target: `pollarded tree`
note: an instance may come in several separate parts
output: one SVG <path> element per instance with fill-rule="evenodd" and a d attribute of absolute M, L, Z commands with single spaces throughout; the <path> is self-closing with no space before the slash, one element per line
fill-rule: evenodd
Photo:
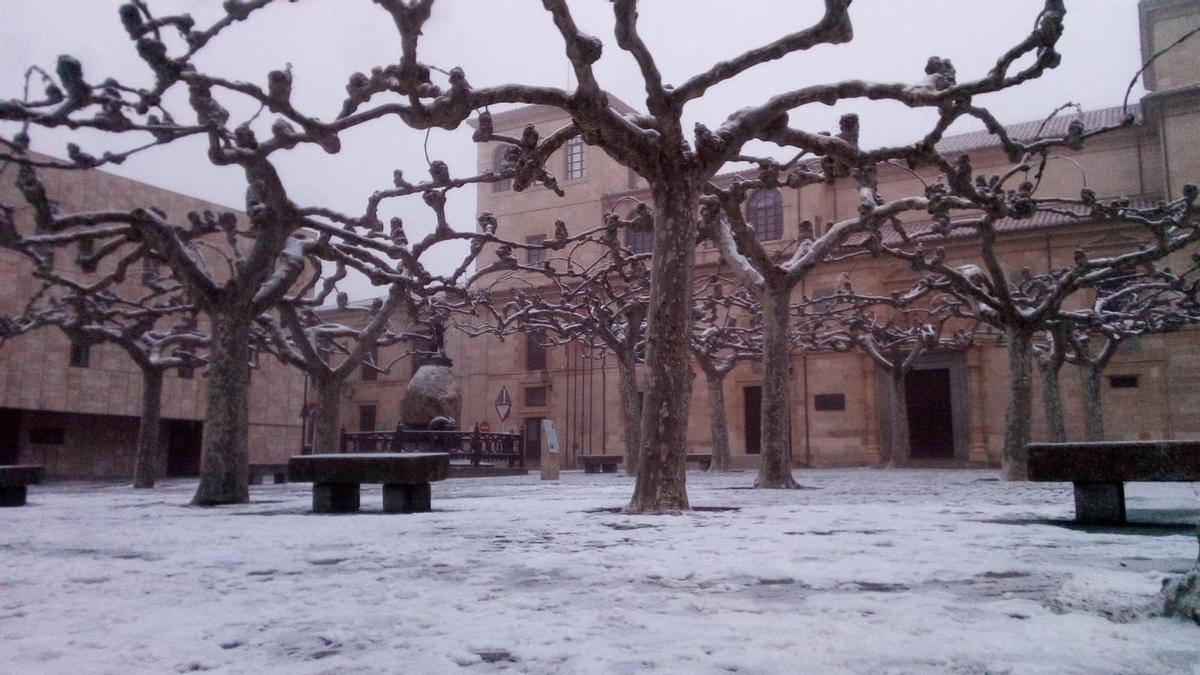
<path fill-rule="evenodd" d="M 133 488 L 152 488 L 156 482 L 161 432 L 161 410 L 164 373 L 172 369 L 194 369 L 204 364 L 208 336 L 197 328 L 195 309 L 174 285 L 155 285 L 140 297 L 120 297 L 111 290 L 90 291 L 66 280 L 58 279 L 49 270 L 40 270 L 38 275 L 50 280 L 28 303 L 22 316 L 5 323 L 8 328 L 0 338 L 6 338 L 41 327 L 54 326 L 62 330 L 75 344 L 87 346 L 104 343 L 115 345 L 127 354 L 142 373 L 142 394 L 133 479 Z"/>
<path fill-rule="evenodd" d="M 924 248 L 924 235 L 903 236 L 897 244 L 887 242 L 876 232 L 868 246 L 909 262 L 914 269 L 924 273 L 926 284 L 958 296 L 976 318 L 1003 330 L 1009 358 L 1009 388 L 1002 467 L 1007 479 L 1022 480 L 1026 477 L 1025 447 L 1030 440 L 1034 336 L 1052 325 L 1072 295 L 1193 246 L 1200 240 L 1200 221 L 1195 212 L 1197 188 L 1185 185 L 1182 198 L 1148 207 L 1134 207 L 1126 199 L 1103 204 L 1087 189 L 1076 199 L 1034 197 L 1035 184 L 1023 183 L 1015 189 L 1007 189 L 1006 182 L 1031 164 L 1021 162 L 1004 176 L 974 176 L 965 156 L 949 168 L 947 185 L 932 186 L 934 194 L 975 194 L 985 213 L 952 221 L 938 196 L 931 207 L 939 225 L 923 234 L 937 238 L 959 229 L 972 233 L 979 247 L 982 265 L 953 266 L 940 246 L 929 252 Z M 1132 250 L 1094 258 L 1082 250 L 1075 251 L 1073 264 L 1033 276 L 1021 269 L 1019 275 L 1005 267 L 998 252 L 999 223 L 1004 217 L 1025 218 L 1044 209 L 1079 222 L 1106 222 L 1127 224 L 1143 230 L 1142 243 Z M 1031 147 L 1053 146 L 1090 133 L 1076 127 L 1066 138 L 1017 143 L 1005 137 L 1004 143 L 1023 155 Z M 902 223 L 894 226 L 903 233 Z"/>
<path fill-rule="evenodd" d="M 1083 394 L 1085 441 L 1103 441 L 1105 436 L 1102 401 L 1102 374 L 1122 345 L 1128 340 L 1142 335 L 1173 332 L 1200 323 L 1200 268 L 1194 266 L 1182 273 L 1174 273 L 1168 268 L 1157 269 L 1150 267 L 1132 275 L 1108 280 L 1095 288 L 1095 300 L 1085 309 L 1064 311 L 1051 327 L 1045 350 L 1048 354 L 1041 360 L 1061 364 L 1065 362 L 1081 368 L 1083 379 Z M 1062 417 L 1062 400 L 1047 402 L 1047 414 Z M 1053 386 L 1048 397 L 1057 396 L 1058 388 Z M 1193 254 L 1193 259 L 1200 262 L 1200 254 Z M 1060 440 L 1065 440 L 1065 429 Z"/>
<path fill-rule="evenodd" d="M 625 443 L 626 471 L 631 475 L 638 475 L 641 409 L 638 404 L 637 366 L 644 361 L 649 275 L 645 265 L 650 254 L 636 254 L 621 245 L 620 231 L 637 226 L 650 216 L 643 206 L 624 219 L 613 212 L 607 213 L 602 232 L 586 232 L 572 239 L 566 236 L 566 225 L 560 221 L 555 224 L 556 240 L 542 246 L 564 248 L 569 240 L 573 245 L 566 255 L 548 257 L 541 267 L 517 264 L 508 251 L 498 257 L 507 264 L 486 277 L 477 274 L 476 286 L 494 287 L 515 278 L 538 285 L 532 289 L 503 293 L 504 303 L 499 302 L 500 293 L 475 294 L 476 313 L 485 316 L 484 322 L 459 327 L 472 335 L 490 334 L 502 337 L 518 332 L 541 337 L 549 344 L 579 343 L 612 354 L 617 365 Z"/>
<path fill-rule="evenodd" d="M 828 0 L 818 22 L 713 66 L 674 86 L 664 82 L 652 53 L 638 33 L 636 0 L 614 0 L 615 43 L 635 59 L 645 88 L 647 115 L 623 114 L 614 107 L 592 68 L 602 55 L 601 41 L 579 30 L 565 0 L 542 0 L 561 37 L 578 85 L 571 91 L 546 86 L 510 84 L 473 88 L 461 68 L 450 69 L 445 87 L 433 83 L 435 69 L 419 61 L 419 41 L 432 14 L 433 0 L 374 0 L 392 18 L 399 35 L 399 62 L 350 76 L 342 111 L 330 122 L 300 111 L 291 99 L 292 77 L 288 70 L 269 73 L 267 87 L 203 74 L 194 57 L 208 50 L 222 29 L 253 17 L 273 0 L 231 0 L 222 5 L 227 14 L 206 30 L 198 30 L 190 16 L 150 17 L 143 1 L 122 6 L 122 21 L 158 80 L 152 89 L 109 88 L 134 99 L 127 105 L 114 95 L 100 101 L 74 68 L 62 89 L 39 105 L 23 102 L 0 105 L 0 118 L 48 125 L 83 124 L 111 130 L 129 124 L 122 111 L 146 112 L 176 85 L 187 86 L 198 125 L 154 124 L 144 126 L 165 136 L 202 133 L 209 139 L 210 162 L 241 167 L 250 186 L 247 210 L 259 236 L 235 284 L 197 300 L 214 314 L 213 372 L 221 373 L 227 352 L 244 350 L 244 333 L 227 327 L 237 318 L 247 323 L 285 291 L 265 282 L 306 213 L 289 200 L 269 155 L 305 143 L 336 153 L 342 132 L 384 118 L 397 118 L 414 129 L 455 128 L 480 109 L 478 141 L 493 141 L 488 106 L 515 103 L 548 105 L 568 113 L 572 122 L 542 139 L 528 133 L 510 159 L 514 189 L 522 189 L 543 174 L 546 159 L 572 137 L 581 137 L 648 180 L 655 221 L 647 345 L 647 388 L 641 434 L 642 465 L 629 509 L 638 513 L 687 509 L 685 461 L 687 448 L 686 426 L 691 387 L 689 373 L 690 301 L 699 201 L 707 183 L 731 162 L 740 160 L 746 143 L 763 140 L 812 152 L 838 173 L 848 168 L 871 193 L 871 167 L 892 159 L 908 159 L 919 165 L 931 163 L 931 146 L 957 118 L 985 115 L 972 99 L 1017 86 L 1056 66 L 1065 10 L 1064 0 L 1045 0 L 1030 33 L 998 58 L 993 68 L 976 79 L 958 82 L 947 61 L 930 58 L 926 77 L 915 83 L 878 83 L 855 79 L 784 91 L 733 113 L 713 131 L 700 125 L 690 137 L 682 122 L 685 107 L 717 86 L 757 66 L 821 45 L 845 43 L 853 37 L 848 0 Z M 864 153 L 851 143 L 788 128 L 788 111 L 815 104 L 830 105 L 859 100 L 882 100 L 939 113 L 932 131 L 916 145 Z M 244 447 L 244 438 L 227 431 L 208 444 L 214 465 L 207 473 L 227 480 L 203 480 L 197 503 L 245 500 Z M 244 97 L 271 112 L 256 123 L 271 126 L 270 139 L 260 141 L 251 120 L 229 129 L 230 114 L 216 102 L 219 93 Z M 887 214 L 927 207 L 928 198 L 914 197 L 876 206 L 872 194 L 863 201 L 880 214 L 838 229 L 867 227 Z M 201 286 L 217 286 L 188 268 L 182 249 L 170 255 L 176 273 Z M 768 485 L 791 483 L 786 460 L 769 462 Z M 213 389 L 230 398 L 246 383 L 223 374 Z M 110 107 L 85 120 L 71 116 L 82 108 L 107 103 Z M 182 35 L 183 47 L 173 51 L 164 38 L 172 29 Z M 170 229 L 140 225 L 150 237 Z M 238 426 L 215 419 L 218 432 Z"/>
<path fill-rule="evenodd" d="M 934 351 L 956 351 L 970 347 L 972 336 L 965 330 L 960 328 L 947 335 L 947 323 L 960 316 L 957 300 L 945 295 L 928 298 L 930 288 L 922 284 L 908 292 L 887 297 L 856 294 L 847 280 L 835 296 L 809 302 L 815 305 L 815 314 L 825 316 L 829 324 L 814 338 L 818 347 L 839 350 L 858 348 L 868 355 L 888 376 L 890 431 L 890 455 L 887 468 L 906 465 L 911 458 L 906 387 L 907 375 L 922 357 Z"/>
<path fill-rule="evenodd" d="M 729 442 L 724 393 L 725 378 L 739 362 L 758 358 L 761 352 L 761 330 L 760 309 L 753 297 L 737 286 L 721 279 L 719 275 L 713 275 L 702 283 L 694 297 L 695 303 L 693 333 L 690 345 L 692 355 L 704 377 L 708 395 L 712 458 L 709 471 L 726 472 L 730 470 L 732 457 Z M 732 286 L 731 292 L 726 292 L 726 286 Z"/>

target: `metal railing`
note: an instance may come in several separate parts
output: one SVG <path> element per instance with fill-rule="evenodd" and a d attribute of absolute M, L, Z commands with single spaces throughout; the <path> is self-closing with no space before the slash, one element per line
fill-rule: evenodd
<path fill-rule="evenodd" d="M 477 424 L 473 431 L 436 431 L 404 429 L 399 426 L 392 431 L 347 432 L 343 427 L 341 431 L 339 452 L 344 453 L 408 452 L 448 452 L 451 461 L 466 460 L 473 466 L 479 466 L 484 462 L 505 462 L 509 468 L 525 468 L 525 458 L 521 446 L 521 435 L 513 433 L 480 432 Z"/>

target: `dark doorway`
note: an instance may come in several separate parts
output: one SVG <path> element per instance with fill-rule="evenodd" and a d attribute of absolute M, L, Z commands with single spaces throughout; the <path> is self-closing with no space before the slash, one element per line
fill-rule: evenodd
<path fill-rule="evenodd" d="M 542 422 L 543 418 L 539 417 L 524 418 L 524 431 L 523 436 L 526 460 L 536 462 L 540 461 L 540 456 L 542 441 Z"/>
<path fill-rule="evenodd" d="M 905 388 L 912 458 L 954 458 L 954 449 L 950 373 L 949 369 L 912 370 L 906 375 Z"/>
<path fill-rule="evenodd" d="M 761 408 L 762 390 L 760 386 L 743 387 L 744 403 L 744 424 L 745 446 L 746 454 L 761 454 Z"/>
<path fill-rule="evenodd" d="M 14 409 L 0 409 L 0 465 L 13 465 L 19 463 L 19 449 L 21 414 L 20 410 Z"/>
<path fill-rule="evenodd" d="M 167 420 L 168 440 L 167 477 L 190 477 L 199 475 L 201 453 L 203 425 L 201 421 L 183 420 Z"/>

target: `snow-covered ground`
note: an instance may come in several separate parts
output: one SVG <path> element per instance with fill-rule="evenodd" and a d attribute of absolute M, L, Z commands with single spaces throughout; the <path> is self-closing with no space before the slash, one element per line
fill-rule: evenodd
<path fill-rule="evenodd" d="M 381 515 L 379 488 L 364 488 L 362 514 L 311 515 L 309 485 L 252 487 L 252 505 L 210 509 L 185 507 L 195 484 L 179 481 L 146 493 L 111 484 L 56 484 L 31 487 L 29 507 L 0 510 L 0 673 L 317 672 L 441 673 L 478 672 L 586 673 L 1023 672 L 1135 673 L 1200 672 L 1200 626 L 1154 616 L 1162 577 L 1189 569 L 1197 554 L 1196 539 L 1181 529 L 1078 530 L 1061 525 L 1073 516 L 1070 485 L 1003 484 L 984 471 L 887 471 L 883 470 L 797 471 L 805 491 L 747 491 L 753 474 L 688 475 L 693 505 L 738 508 L 650 518 L 597 510 L 626 503 L 632 484 L 625 476 L 564 473 L 561 482 L 543 483 L 534 477 L 449 480 L 433 485 L 433 514 Z M 1161 509 L 1186 522 L 1200 519 L 1200 485 L 1131 484 L 1130 510 Z"/>

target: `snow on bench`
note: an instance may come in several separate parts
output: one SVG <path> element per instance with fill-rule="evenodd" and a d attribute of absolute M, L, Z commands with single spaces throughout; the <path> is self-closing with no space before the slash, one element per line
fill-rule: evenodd
<path fill-rule="evenodd" d="M 363 453 L 359 454 L 326 454 L 295 456 L 288 461 L 287 476 L 290 481 L 313 483 L 313 511 L 319 513 L 341 513 L 358 511 L 360 504 L 360 483 L 383 484 L 383 511 L 387 513 L 427 512 L 431 510 L 430 482 L 446 478 L 449 471 L 449 455 L 445 453 Z"/>
<path fill-rule="evenodd" d="M 1122 524 L 1126 522 L 1124 482 L 1187 482 L 1200 481 L 1200 440 L 1185 441 L 1143 441 L 1064 443 L 1034 443 L 1027 446 L 1029 480 L 1040 482 L 1073 482 L 1077 522 L 1088 524 Z"/>
<path fill-rule="evenodd" d="M 37 465 L 9 465 L 0 467 L 0 507 L 14 507 L 26 505 L 26 485 L 42 483 L 44 476 L 44 467 Z"/>

